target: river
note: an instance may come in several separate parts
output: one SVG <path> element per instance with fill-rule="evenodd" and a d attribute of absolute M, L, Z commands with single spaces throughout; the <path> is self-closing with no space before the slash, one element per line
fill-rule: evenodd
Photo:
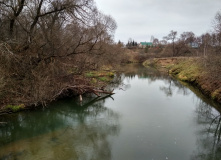
<path fill-rule="evenodd" d="M 27 111 L 0 117 L 0 122 L 8 122 L 0 124 L 0 160 L 38 160 L 42 159 L 51 160 L 167 160 L 221 160 L 221 144 L 220 140 L 221 130 L 221 120 L 219 108 L 220 106 L 209 100 L 204 97 L 198 92 L 188 88 L 179 82 L 150 68 L 148 69 L 138 65 L 127 65 L 124 73 L 120 75 L 117 82 L 110 87 L 114 89 L 115 94 L 111 97 L 98 98 L 89 96 L 84 97 L 83 104 L 79 102 L 78 98 L 71 98 L 62 100 L 54 103 L 44 108 L 31 111 Z"/>

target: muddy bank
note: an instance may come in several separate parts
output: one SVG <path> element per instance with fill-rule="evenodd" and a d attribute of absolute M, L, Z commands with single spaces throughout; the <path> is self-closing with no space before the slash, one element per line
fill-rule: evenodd
<path fill-rule="evenodd" d="M 202 58 L 190 57 L 174 57 L 172 58 L 159 58 L 148 60 L 143 63 L 143 65 L 147 67 L 149 66 L 154 67 L 160 70 L 161 71 L 166 72 L 172 76 L 175 77 L 179 80 L 186 82 L 198 88 L 203 94 L 216 101 L 220 103 L 221 103 L 221 79 L 213 75 L 220 74 L 218 73 L 213 73 L 208 70 L 208 66 L 203 63 L 203 59 Z"/>

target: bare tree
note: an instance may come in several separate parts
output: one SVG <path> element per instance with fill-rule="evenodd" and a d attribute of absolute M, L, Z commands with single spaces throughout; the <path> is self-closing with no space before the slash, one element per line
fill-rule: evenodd
<path fill-rule="evenodd" d="M 18 16 L 19 16 L 23 9 L 25 4 L 25 0 L 10 1 L 6 0 L 2 0 L 1 2 L 0 0 L 0 9 L 2 10 L 3 14 L 6 13 L 7 15 L 8 20 L 9 18 L 9 32 L 10 38 L 13 38 L 14 27 L 15 21 L 16 21 Z"/>
<path fill-rule="evenodd" d="M 180 40 L 182 40 L 187 46 L 189 43 L 193 43 L 195 40 L 195 34 L 192 32 L 183 32 L 180 36 Z"/>
<path fill-rule="evenodd" d="M 156 38 L 153 39 L 153 44 L 154 46 L 158 46 L 160 43 L 158 39 Z"/>
<path fill-rule="evenodd" d="M 109 64 L 117 61 L 119 50 L 113 41 L 114 32 L 117 26 L 115 21 L 111 16 L 105 15 L 99 12 L 92 0 L 28 0 L 30 1 L 21 0 L 15 1 L 1 0 L 0 3 L 1 10 L 0 15 L 1 27 L 0 31 L 9 33 L 0 35 L 0 72 L 3 78 L 0 81 L 0 89 L 4 95 L 10 95 L 5 97 L 0 97 L 1 100 L 6 102 L 26 101 L 25 103 L 37 104 L 49 100 L 53 100 L 55 95 L 59 93 L 69 84 L 79 86 L 80 83 L 87 85 L 89 84 L 83 80 L 79 81 L 76 77 L 84 71 L 90 69 L 96 69 L 105 64 Z M 74 87 L 76 91 L 87 92 L 83 89 L 78 90 Z M 12 97 L 8 100 L 6 97 Z"/>
<path fill-rule="evenodd" d="M 217 12 L 213 21 L 213 27 L 216 33 L 221 33 L 221 11 L 220 11 L 218 12 Z"/>
<path fill-rule="evenodd" d="M 207 56 L 209 47 L 211 43 L 211 35 L 209 33 L 205 33 L 207 34 L 204 34 L 201 36 L 203 49 L 203 54 L 205 58 Z"/>
<path fill-rule="evenodd" d="M 165 37 L 164 38 L 164 39 L 169 40 L 172 42 L 172 46 L 173 50 L 172 56 L 176 55 L 175 54 L 175 42 L 177 34 L 177 31 L 175 31 L 171 30 L 169 34 Z"/>
<path fill-rule="evenodd" d="M 217 12 L 213 21 L 213 25 L 214 33 L 216 35 L 214 35 L 216 38 L 215 37 L 216 41 L 216 42 L 214 46 L 216 47 L 216 53 L 220 54 L 221 52 L 221 11 L 220 11 L 218 12 Z"/>

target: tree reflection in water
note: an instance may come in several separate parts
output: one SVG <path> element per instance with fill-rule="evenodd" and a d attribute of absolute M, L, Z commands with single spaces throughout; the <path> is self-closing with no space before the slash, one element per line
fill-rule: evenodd
<path fill-rule="evenodd" d="M 111 145 L 108 139 L 109 136 L 117 136 L 120 130 L 118 113 L 112 111 L 111 109 L 104 107 L 105 99 L 95 99 L 81 106 L 73 103 L 73 101 L 59 102 L 49 109 L 42 112 L 38 111 L 29 113 L 19 113 L 10 117 L 11 120 L 5 126 L 1 126 L 0 135 L 1 139 L 0 154 L 0 159 L 8 160 L 13 159 L 65 159 L 89 160 L 111 159 Z M 0 120 L 5 120 L 2 116 Z"/>
<path fill-rule="evenodd" d="M 197 107 L 196 111 L 197 115 L 197 123 L 201 125 L 202 127 L 201 131 L 196 133 L 198 141 L 197 142 L 197 146 L 198 146 L 197 150 L 195 150 L 193 155 L 191 159 L 194 160 L 220 160 L 221 156 L 221 143 L 220 139 L 221 133 L 221 115 L 219 110 L 219 112 L 214 108 L 213 108 L 207 103 L 201 100 L 200 99 L 197 103 Z"/>
<path fill-rule="evenodd" d="M 143 67 L 138 64 L 135 65 L 129 65 L 129 68 L 127 64 L 127 68 L 124 71 L 123 79 L 124 78 L 129 78 L 129 80 L 137 76 L 140 78 L 138 79 L 148 79 L 148 82 L 151 83 L 156 81 L 157 80 L 162 80 L 164 81 L 166 85 L 162 86 L 160 86 L 160 90 L 164 92 L 167 95 L 165 96 L 171 97 L 174 93 L 175 92 L 177 94 L 188 95 L 191 93 L 188 88 L 183 85 L 178 81 L 171 77 L 165 72 L 160 72 L 154 68 L 147 68 Z"/>
<path fill-rule="evenodd" d="M 189 89 L 184 86 L 179 82 L 170 77 L 169 77 L 163 81 L 166 83 L 164 84 L 168 84 L 165 86 L 160 86 L 160 90 L 161 90 L 165 93 L 167 97 L 169 97 L 173 96 L 174 92 L 177 94 L 180 94 L 185 96 L 190 94 L 190 93 Z"/>

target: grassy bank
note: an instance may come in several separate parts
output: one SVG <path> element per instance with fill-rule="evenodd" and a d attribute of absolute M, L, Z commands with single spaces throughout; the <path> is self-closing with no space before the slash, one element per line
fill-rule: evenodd
<path fill-rule="evenodd" d="M 221 103 L 221 81 L 219 77 L 213 75 L 219 75 L 219 73 L 211 72 L 210 65 L 209 65 L 203 61 L 206 61 L 202 58 L 190 58 L 181 57 L 177 58 L 160 58 L 156 59 L 148 60 L 143 63 L 144 66 L 151 66 L 156 68 L 160 70 L 168 72 L 171 75 L 182 81 L 186 82 L 198 88 L 202 93 L 216 101 L 220 103 Z"/>

